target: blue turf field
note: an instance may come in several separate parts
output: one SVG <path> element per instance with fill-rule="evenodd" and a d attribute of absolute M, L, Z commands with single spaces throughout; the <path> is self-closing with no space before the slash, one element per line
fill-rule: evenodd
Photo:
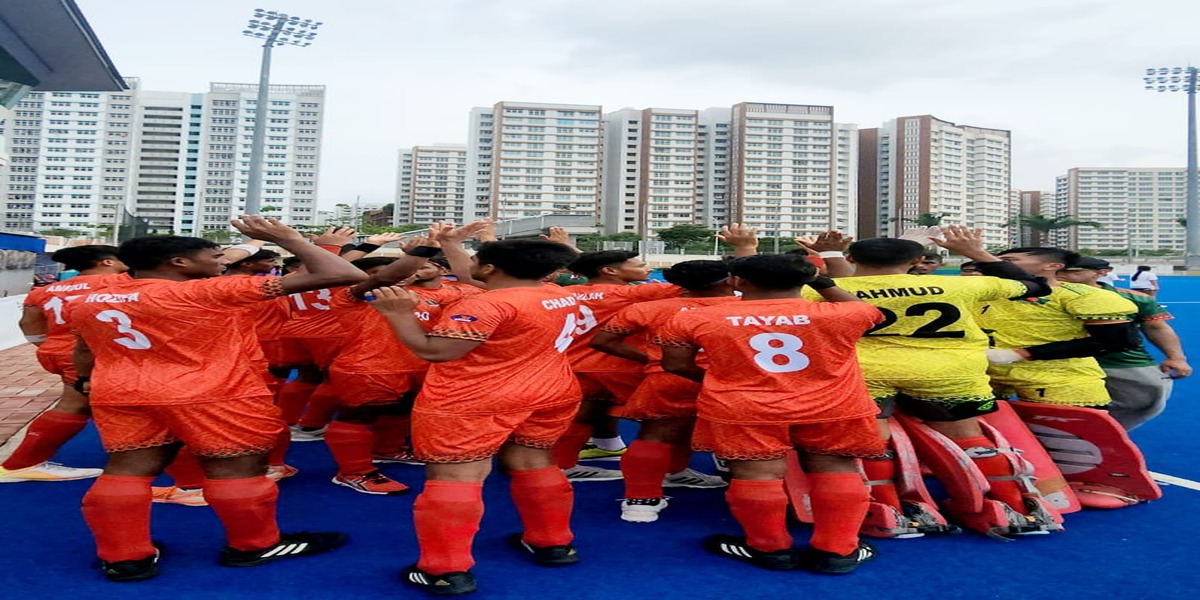
<path fill-rule="evenodd" d="M 715 532 L 737 533 L 719 492 L 679 490 L 658 524 L 627 524 L 618 519 L 619 482 L 578 483 L 575 528 L 583 562 L 575 567 L 555 570 L 533 567 L 503 545 L 503 537 L 519 528 L 503 476 L 495 476 L 485 489 L 488 509 L 476 547 L 479 598 L 621 599 L 626 598 L 706 599 L 853 598 L 1061 600 L 1065 598 L 1183 599 L 1200 597 L 1200 574 L 1193 562 L 1200 537 L 1200 491 L 1165 486 L 1165 497 L 1157 502 L 1112 512 L 1088 511 L 1067 516 L 1065 533 L 1001 543 L 968 533 L 953 537 L 879 541 L 880 558 L 847 577 L 767 572 L 707 555 L 697 545 L 702 536 Z M 336 553 L 248 569 L 216 567 L 215 559 L 222 542 L 219 525 L 209 509 L 155 505 L 155 537 L 167 545 L 158 579 L 136 584 L 110 584 L 92 567 L 93 549 L 77 505 L 89 482 L 0 485 L 4 540 L 0 573 L 0 598 L 83 599 L 163 598 L 171 600 L 291 597 L 310 599 L 340 598 L 421 597 L 398 582 L 398 569 L 415 561 L 416 551 L 410 515 L 412 498 L 363 496 L 328 483 L 333 467 L 323 443 L 294 444 L 291 461 L 302 473 L 282 484 L 281 523 L 285 529 L 342 530 L 352 534 L 351 544 Z M 1200 482 L 1196 425 L 1200 422 L 1199 375 L 1179 383 L 1165 415 L 1133 433 L 1154 471 Z M 1162 301 L 1177 318 L 1173 323 L 1197 364 L 1200 357 L 1200 278 L 1164 277 Z M 99 466 L 103 458 L 91 428 L 61 451 L 58 461 L 75 466 Z M 385 471 L 417 488 L 421 479 L 420 467 L 396 466 Z M 707 457 L 696 457 L 697 468 L 712 470 Z M 799 543 L 807 537 L 806 528 L 795 526 Z"/>

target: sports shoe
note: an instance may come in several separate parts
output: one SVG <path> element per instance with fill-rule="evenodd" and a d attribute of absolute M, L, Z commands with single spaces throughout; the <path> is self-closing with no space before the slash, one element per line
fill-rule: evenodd
<path fill-rule="evenodd" d="M 864 542 L 860 542 L 856 550 L 845 556 L 812 548 L 807 549 L 799 558 L 803 568 L 811 572 L 829 574 L 847 574 L 855 570 L 861 564 L 876 558 L 876 552 L 873 546 Z"/>
<path fill-rule="evenodd" d="M 624 499 L 621 503 L 621 520 L 634 523 L 650 523 L 658 520 L 658 513 L 665 509 L 668 505 L 667 498 L 662 498 L 640 499 Z"/>
<path fill-rule="evenodd" d="M 769 552 L 758 551 L 747 545 L 744 537 L 724 534 L 715 534 L 704 539 L 703 544 L 705 549 L 717 555 L 750 563 L 763 569 L 781 571 L 795 570 L 802 567 L 795 551 L 791 549 Z"/>
<path fill-rule="evenodd" d="M 297 425 L 289 425 L 291 442 L 303 443 L 301 442 L 311 442 L 324 441 L 324 437 L 328 426 L 324 426 L 317 428 L 304 427 Z"/>
<path fill-rule="evenodd" d="M 663 483 L 663 488 L 676 487 L 702 489 L 713 488 L 723 488 L 729 486 L 725 480 L 718 476 L 704 474 L 689 468 L 678 473 L 670 474 L 665 477 Z"/>
<path fill-rule="evenodd" d="M 346 534 L 338 532 L 300 532 L 281 535 L 280 541 L 268 548 L 246 551 L 225 547 L 220 553 L 220 564 L 224 566 L 237 567 L 251 567 L 282 559 L 309 556 L 333 550 L 345 544 L 348 538 Z"/>
<path fill-rule="evenodd" d="M 153 503 L 177 504 L 186 506 L 201 507 L 209 505 L 204 498 L 202 489 L 187 489 L 174 486 L 167 487 L 151 487 Z"/>
<path fill-rule="evenodd" d="M 439 575 L 434 575 L 424 571 L 414 565 L 405 569 L 401 574 L 404 583 L 423 590 L 434 595 L 458 595 L 470 593 L 477 590 L 477 585 L 473 575 L 470 571 L 456 572 L 451 572 Z"/>
<path fill-rule="evenodd" d="M 564 474 L 568 480 L 573 482 L 586 481 L 606 481 L 619 480 L 623 478 L 623 474 L 618 470 L 612 470 L 582 465 L 577 465 L 568 469 L 564 469 Z"/>
<path fill-rule="evenodd" d="M 619 461 L 621 456 L 627 452 L 628 448 L 624 447 L 618 450 L 608 450 L 601 448 L 590 442 L 589 441 L 579 453 L 579 460 L 600 461 Z"/>
<path fill-rule="evenodd" d="M 87 468 L 74 468 L 47 461 L 30 467 L 9 470 L 0 467 L 0 483 L 10 483 L 40 481 L 65 481 L 95 478 L 102 474 L 103 469 Z"/>
<path fill-rule="evenodd" d="M 154 554 L 143 559 L 112 562 L 100 561 L 102 572 L 109 581 L 118 582 L 133 582 L 147 580 L 158 575 L 158 561 L 161 555 L 161 550 L 156 546 Z"/>
<path fill-rule="evenodd" d="M 578 563 L 580 559 L 577 551 L 573 545 L 564 545 L 541 547 L 534 546 L 524 541 L 522 533 L 514 533 L 507 537 L 507 542 L 513 547 L 531 556 L 536 564 L 544 566 L 564 566 Z"/>
<path fill-rule="evenodd" d="M 277 482 L 280 480 L 288 478 L 298 474 L 299 470 L 296 468 L 286 464 L 282 465 L 274 465 L 268 466 L 267 471 L 265 476 L 269 479 Z"/>
<path fill-rule="evenodd" d="M 425 463 L 416 459 L 410 450 L 403 450 L 399 452 L 386 454 L 372 454 L 372 463 L 377 464 L 404 464 L 418 466 L 423 466 Z"/>
<path fill-rule="evenodd" d="M 381 495 L 402 495 L 411 491 L 409 487 L 385 476 L 380 471 L 376 470 L 362 475 L 335 476 L 331 481 L 336 484 L 364 494 Z"/>

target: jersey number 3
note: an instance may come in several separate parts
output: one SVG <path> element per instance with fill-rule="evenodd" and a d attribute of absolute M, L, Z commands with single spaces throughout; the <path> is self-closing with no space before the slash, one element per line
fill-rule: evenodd
<path fill-rule="evenodd" d="M 754 361 L 761 369 L 773 373 L 786 373 L 799 371 L 808 367 L 810 363 L 809 357 L 800 351 L 803 346 L 802 340 L 795 335 L 779 333 L 761 333 L 749 338 L 749 346 L 758 352 L 754 355 Z"/>
<path fill-rule="evenodd" d="M 116 338 L 112 341 L 127 348 L 135 350 L 151 349 L 151 342 L 143 333 L 133 328 L 130 317 L 124 312 L 117 310 L 106 310 L 96 314 L 95 318 L 101 322 L 116 323 L 117 332 L 129 336 Z"/>

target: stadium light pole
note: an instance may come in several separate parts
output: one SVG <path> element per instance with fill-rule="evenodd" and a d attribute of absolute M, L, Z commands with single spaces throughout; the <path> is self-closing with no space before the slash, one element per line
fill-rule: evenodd
<path fill-rule="evenodd" d="M 262 40 L 262 55 L 258 87 L 245 206 L 245 214 L 258 214 L 261 210 L 263 179 L 263 170 L 268 112 L 270 76 L 272 49 L 276 46 L 288 45 L 307 47 L 315 37 L 317 28 L 324 24 L 274 11 L 255 9 L 254 15 L 249 21 L 242 35 Z"/>
<path fill-rule="evenodd" d="M 1186 237 L 1185 266 L 1189 271 L 1200 268 L 1200 200 L 1198 190 L 1196 101 L 1195 97 L 1198 90 L 1198 66 L 1165 68 L 1147 68 L 1144 80 L 1146 90 L 1161 92 L 1175 92 L 1184 91 L 1187 95 L 1188 114 L 1187 131 L 1187 172 Z"/>

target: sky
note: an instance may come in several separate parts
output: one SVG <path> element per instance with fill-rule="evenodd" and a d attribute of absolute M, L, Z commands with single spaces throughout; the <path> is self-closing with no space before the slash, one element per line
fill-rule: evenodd
<path fill-rule="evenodd" d="M 1195 0 L 845 0 L 823 3 L 793 0 L 355 0 L 338 4 L 313 0 L 76 0 L 122 75 L 140 77 L 144 90 L 205 92 L 209 82 L 257 83 L 260 52 L 255 40 L 240 34 L 255 7 L 325 22 L 310 48 L 282 47 L 274 51 L 273 84 L 324 84 L 328 89 L 318 201 L 325 209 L 341 202 L 390 202 L 394 198 L 398 148 L 437 143 L 466 143 L 469 109 L 505 100 L 603 105 L 605 112 L 627 107 L 704 108 L 746 102 L 834 105 L 835 120 L 872 128 L 899 116 L 930 114 L 952 122 L 1013 131 L 1013 187 L 1052 190 L 1055 177 L 1073 167 L 1184 167 L 1186 160 L 1186 95 L 1143 90 L 1144 68 L 1200 64 L 1200 3 Z"/>

